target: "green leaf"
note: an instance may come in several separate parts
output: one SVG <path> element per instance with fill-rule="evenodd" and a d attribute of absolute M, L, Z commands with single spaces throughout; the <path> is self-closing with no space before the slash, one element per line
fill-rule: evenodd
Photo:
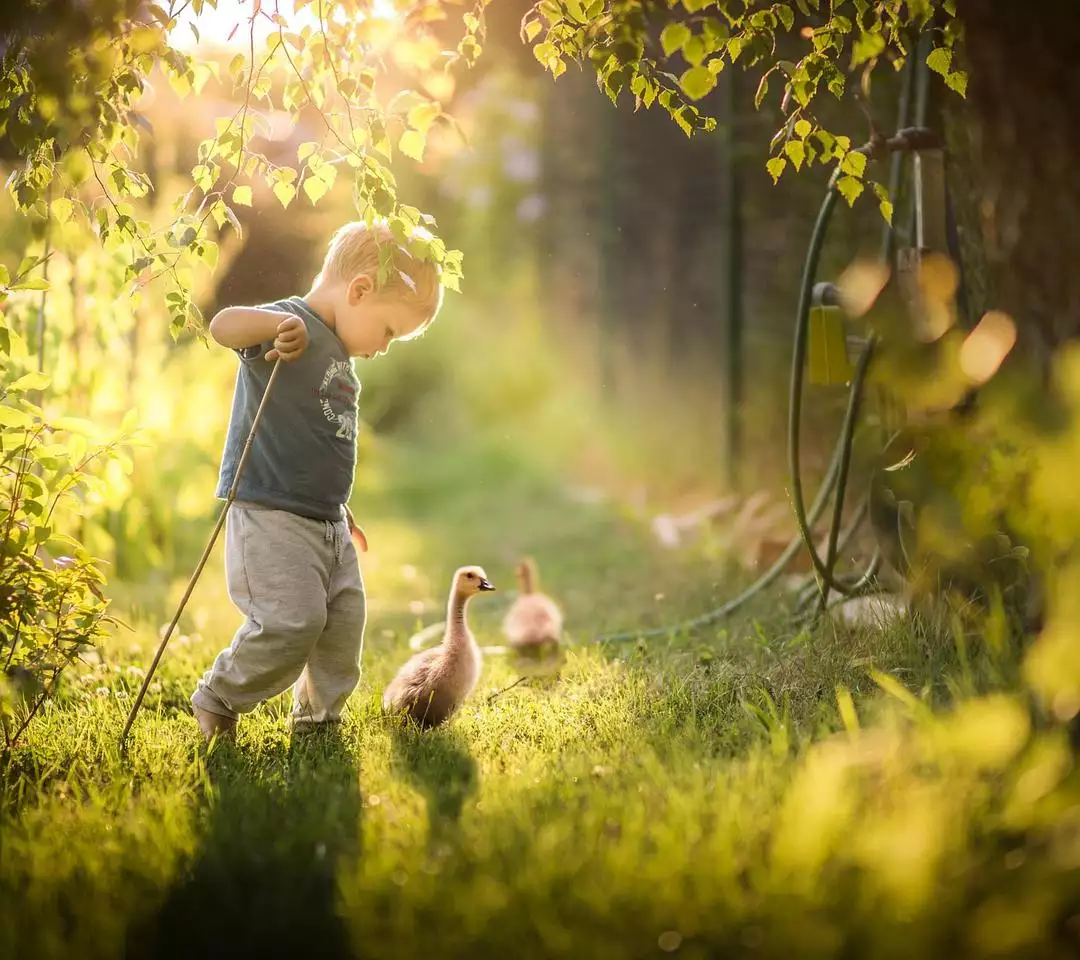
<path fill-rule="evenodd" d="M 855 67 L 882 54 L 886 47 L 886 38 L 878 31 L 868 32 L 863 31 L 853 43 L 851 66 Z"/>
<path fill-rule="evenodd" d="M 783 25 L 786 31 L 790 31 L 794 23 L 794 14 L 790 7 L 782 3 L 774 6 L 775 11 Z"/>
<path fill-rule="evenodd" d="M 882 183 L 873 182 L 873 190 L 879 201 L 879 209 L 884 219 L 891 224 L 894 210 L 893 204 L 890 199 L 888 190 Z"/>
<path fill-rule="evenodd" d="M 614 69 L 607 76 L 600 81 L 602 88 L 613 104 L 617 103 L 618 96 L 625 84 L 625 72 L 621 69 Z"/>
<path fill-rule="evenodd" d="M 864 183 L 859 179 L 852 176 L 844 176 L 839 178 L 836 185 L 838 190 L 841 194 L 848 202 L 849 206 L 853 206 L 855 202 L 864 190 Z"/>
<path fill-rule="evenodd" d="M 39 277 L 25 279 L 14 284 L 9 289 L 14 290 L 44 291 L 50 289 L 50 285 L 48 281 Z"/>
<path fill-rule="evenodd" d="M 805 158 L 806 152 L 806 148 L 802 141 L 797 140 L 793 140 L 786 143 L 784 147 L 784 151 L 794 166 L 797 171 L 800 170 Z"/>
<path fill-rule="evenodd" d="M 766 163 L 766 169 L 772 177 L 774 183 L 776 183 L 786 167 L 788 161 L 783 157 L 773 157 Z"/>
<path fill-rule="evenodd" d="M 409 125 L 425 135 L 434 121 L 443 113 L 439 104 L 432 102 L 427 102 L 416 105 L 408 111 L 407 120 Z"/>
<path fill-rule="evenodd" d="M 687 118 L 690 108 L 684 106 L 671 112 L 672 117 L 680 128 L 688 137 L 692 136 L 693 128 L 690 122 Z"/>
<path fill-rule="evenodd" d="M 317 203 L 328 191 L 328 186 L 324 180 L 317 176 L 309 175 L 303 182 L 303 189 L 313 205 Z"/>
<path fill-rule="evenodd" d="M 247 185 L 240 185 L 235 188 L 233 192 L 232 201 L 234 204 L 251 207 L 253 198 L 252 188 Z"/>
<path fill-rule="evenodd" d="M 4 403 L 0 403 L 0 427 L 9 428 L 24 428 L 29 426 L 33 423 L 33 419 L 31 415 L 25 411 L 8 405 Z"/>
<path fill-rule="evenodd" d="M 275 195 L 284 208 L 287 208 L 296 195 L 296 189 L 292 184 L 284 181 L 279 181 L 273 185 L 273 191 Z"/>
<path fill-rule="evenodd" d="M 857 177 L 862 177 L 865 171 L 867 163 L 866 154 L 852 150 L 845 154 L 841 164 L 841 172 Z"/>
<path fill-rule="evenodd" d="M 295 182 L 298 176 L 297 171 L 290 167 L 278 167 L 273 170 L 272 175 L 275 181 L 291 184 Z"/>
<path fill-rule="evenodd" d="M 730 37 L 730 30 L 727 25 L 715 17 L 705 17 L 702 22 L 703 34 L 712 50 L 718 49 L 720 45 Z"/>
<path fill-rule="evenodd" d="M 952 57 L 952 51 L 942 47 L 937 47 L 928 54 L 926 61 L 926 66 L 931 70 L 945 77 L 947 76 L 951 65 Z"/>
<path fill-rule="evenodd" d="M 65 197 L 60 197 L 53 201 L 50 208 L 51 212 L 58 222 L 63 223 L 67 221 L 72 217 L 73 207 L 72 201 Z"/>
<path fill-rule="evenodd" d="M 804 118 L 800 118 L 794 125 L 794 132 L 799 138 L 804 139 L 809 136 L 812 130 L 812 124 Z"/>
<path fill-rule="evenodd" d="M 957 93 L 962 97 L 966 97 L 966 90 L 968 79 L 967 73 L 960 71 L 957 71 L 946 74 L 945 79 L 946 85 Z"/>
<path fill-rule="evenodd" d="M 332 188 L 336 181 L 337 175 L 337 167 L 331 164 L 323 164 L 320 166 L 311 168 L 311 172 L 325 183 L 328 190 Z"/>
<path fill-rule="evenodd" d="M 700 100 L 716 87 L 716 76 L 708 69 L 697 65 L 683 73 L 680 79 L 680 86 L 689 98 L 693 100 Z"/>
<path fill-rule="evenodd" d="M 189 225 L 185 225 L 182 230 L 175 231 L 169 236 L 168 241 L 173 248 L 190 247 L 195 241 L 197 237 L 197 232 L 194 226 Z"/>
<path fill-rule="evenodd" d="M 181 311 L 173 313 L 170 318 L 169 331 L 172 338 L 175 343 L 186 326 L 187 320 L 186 313 Z"/>
<path fill-rule="evenodd" d="M 63 548 L 69 552 L 77 554 L 85 549 L 81 543 L 73 537 L 62 533 L 54 532 L 50 538 L 48 545 L 51 548 Z"/>
<path fill-rule="evenodd" d="M 425 134 L 418 130 L 409 129 L 403 133 L 398 143 L 398 149 L 405 155 L 418 162 L 422 161 L 426 142 Z"/>
<path fill-rule="evenodd" d="M 21 392 L 42 390 L 49 386 L 51 382 L 51 378 L 43 373 L 35 371 L 24 375 L 13 382 L 7 389 L 14 392 Z"/>
<path fill-rule="evenodd" d="M 671 22 L 666 25 L 661 33 L 661 45 L 666 56 L 670 56 L 681 48 L 692 36 L 690 29 L 684 23 L 676 22 Z"/>
<path fill-rule="evenodd" d="M 84 151 L 73 151 L 62 162 L 72 186 L 79 186 L 93 175 L 93 167 L 91 162 Z"/>
<path fill-rule="evenodd" d="M 532 42 L 542 29 L 542 23 L 538 20 L 532 20 L 527 23 L 524 28 L 524 33 L 526 42 Z"/>
<path fill-rule="evenodd" d="M 558 58 L 558 50 L 554 43 L 547 41 L 536 45 L 533 49 L 533 54 L 536 60 L 550 70 L 550 62 Z"/>
<path fill-rule="evenodd" d="M 205 192 L 209 192 L 212 188 L 216 176 L 216 172 L 212 171 L 210 166 L 203 164 L 198 164 L 192 170 L 192 177 L 194 184 Z"/>
<path fill-rule="evenodd" d="M 89 420 L 76 417 L 63 417 L 52 421 L 52 426 L 58 430 L 63 430 L 86 436 L 96 436 L 98 431 L 95 425 Z"/>
<path fill-rule="evenodd" d="M 481 54 L 482 50 L 481 46 L 472 35 L 466 35 L 459 43 L 457 48 L 458 52 L 466 61 L 470 66 L 475 64 Z"/>
<path fill-rule="evenodd" d="M 705 41 L 700 36 L 691 36 L 683 46 L 683 55 L 687 62 L 692 66 L 699 66 L 707 52 Z"/>

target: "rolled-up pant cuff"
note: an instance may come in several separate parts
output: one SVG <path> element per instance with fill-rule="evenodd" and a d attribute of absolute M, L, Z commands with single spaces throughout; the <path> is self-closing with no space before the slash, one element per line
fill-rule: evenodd
<path fill-rule="evenodd" d="M 205 711 L 230 720 L 237 720 L 240 714 L 231 710 L 227 707 L 205 686 L 199 686 L 189 699 L 192 705 Z"/>

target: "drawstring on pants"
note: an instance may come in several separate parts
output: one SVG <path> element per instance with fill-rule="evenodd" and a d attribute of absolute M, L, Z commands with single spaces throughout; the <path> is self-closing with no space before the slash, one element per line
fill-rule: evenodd
<path fill-rule="evenodd" d="M 333 545 L 333 552 L 335 563 L 341 563 L 344 544 L 344 536 L 347 531 L 345 521 L 324 521 L 324 536 L 325 542 Z"/>

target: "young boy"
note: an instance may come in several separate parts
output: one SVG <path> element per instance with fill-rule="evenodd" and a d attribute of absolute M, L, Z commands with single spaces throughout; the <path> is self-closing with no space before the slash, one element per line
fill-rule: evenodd
<path fill-rule="evenodd" d="M 358 384 L 351 358 L 383 356 L 392 342 L 417 337 L 437 315 L 443 299 L 436 266 L 415 260 L 396 246 L 392 278 L 376 290 L 380 243 L 395 243 L 386 226 L 358 222 L 345 225 L 332 237 L 321 270 L 308 294 L 256 308 L 230 307 L 217 312 L 209 327 L 214 340 L 238 353 L 240 361 L 216 496 L 226 498 L 254 417 L 277 359 L 283 362 L 254 439 L 226 524 L 225 560 L 229 597 L 247 619 L 199 682 L 190 700 L 203 736 L 234 734 L 238 716 L 293 686 L 292 728 L 300 731 L 339 720 L 345 701 L 359 680 L 366 612 L 365 595 L 356 552 L 351 539 L 352 518 L 346 506 L 354 480 Z"/>

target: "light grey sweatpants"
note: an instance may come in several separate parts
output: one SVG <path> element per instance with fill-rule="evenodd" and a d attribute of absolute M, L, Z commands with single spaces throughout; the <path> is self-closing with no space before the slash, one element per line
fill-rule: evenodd
<path fill-rule="evenodd" d="M 247 619 L 198 684 L 191 698 L 192 704 L 217 715 L 234 718 L 293 686 L 293 723 L 298 727 L 338 720 L 346 700 L 359 680 L 366 612 L 365 595 L 356 552 L 345 521 L 331 522 L 316 520 L 246 502 L 235 501 L 226 522 L 225 564 L 228 595 Z"/>

